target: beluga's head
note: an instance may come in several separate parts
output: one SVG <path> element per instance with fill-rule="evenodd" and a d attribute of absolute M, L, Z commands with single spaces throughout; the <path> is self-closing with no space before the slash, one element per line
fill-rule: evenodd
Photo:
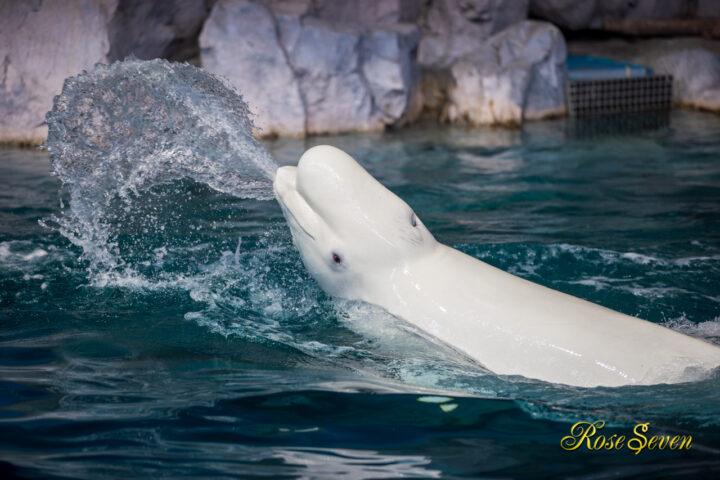
<path fill-rule="evenodd" d="M 335 147 L 323 145 L 314 147 L 305 152 L 296 167 L 289 166 L 278 168 L 274 182 L 274 190 L 290 228 L 294 242 L 307 269 L 325 291 L 332 295 L 353 299 L 365 299 L 364 294 L 379 275 L 385 275 L 435 248 L 437 242 L 409 206 L 375 179 L 349 155 Z"/>

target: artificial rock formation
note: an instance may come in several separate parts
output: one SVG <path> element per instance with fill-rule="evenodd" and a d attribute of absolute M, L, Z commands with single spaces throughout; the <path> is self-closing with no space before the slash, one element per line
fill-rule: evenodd
<path fill-rule="evenodd" d="M 425 113 L 453 123 L 490 124 L 517 126 L 524 121 L 565 114 L 564 82 L 566 76 L 564 39 L 558 29 L 548 23 L 523 21 L 527 17 L 528 1 L 482 0 L 438 0 L 433 2 L 420 23 L 422 35 L 418 55 L 418 62 L 423 68 L 422 92 Z"/>
<path fill-rule="evenodd" d="M 423 13 L 423 7 L 428 2 L 422 0 L 315 0 L 314 4 L 318 6 L 314 15 L 324 20 L 336 23 L 352 24 L 367 28 L 373 28 L 404 23 L 416 23 Z"/>
<path fill-rule="evenodd" d="M 592 28 L 600 28 L 604 18 L 624 18 L 637 2 L 626 0 L 530 0 L 530 13 L 537 17 L 551 22 L 562 28 L 572 30 L 578 30 Z"/>
<path fill-rule="evenodd" d="M 720 112 L 720 54 L 698 47 L 683 49 L 683 48 L 663 50 L 657 50 L 640 55 L 634 58 L 635 61 L 651 67 L 655 73 L 673 75 L 673 93 L 674 101 L 677 105 L 682 106 Z"/>
<path fill-rule="evenodd" d="M 30 2 L 0 2 L 0 61 L 2 65 L 0 72 L 0 142 L 27 144 L 38 144 L 43 142 L 47 134 L 47 127 L 44 122 L 46 112 L 51 108 L 54 95 L 60 93 L 65 79 L 93 66 L 96 62 L 106 62 L 110 46 L 107 25 L 115 9 L 117 0 L 80 0 L 69 2 L 62 0 L 45 0 Z"/>
<path fill-rule="evenodd" d="M 143 59 L 162 57 L 178 60 L 187 60 L 197 56 L 197 34 L 214 0 L 172 0 L 161 2 L 144 2 L 140 0 L 49 0 L 15 1 L 0 1 L 0 140 L 20 144 L 41 144 L 46 136 L 45 115 L 52 105 L 53 97 L 60 92 L 65 79 L 93 66 L 97 63 L 107 63 L 133 55 Z"/>
<path fill-rule="evenodd" d="M 517 123 L 517 119 L 539 118 L 560 108 L 554 93 L 553 63 L 519 60 L 494 62 L 485 41 L 527 16 L 528 0 L 311 0 L 173 0 L 151 3 L 134 0 L 79 0 L 75 2 L 36 0 L 29 2 L 0 2 L 0 52 L 3 63 L 0 108 L 0 137 L 5 141 L 40 143 L 45 139 L 44 116 L 65 79 L 99 62 L 105 63 L 133 55 L 145 60 L 156 57 L 196 61 L 205 68 L 228 79 L 248 102 L 261 135 L 298 135 L 376 130 L 414 120 L 426 102 L 454 121 Z M 438 96 L 419 94 L 420 62 L 428 78 L 438 78 Z M 469 62 L 483 58 L 482 72 Z"/>
<path fill-rule="evenodd" d="M 375 130 L 403 120 L 409 111 L 417 79 L 414 63 L 414 52 L 418 39 L 417 30 L 413 25 L 397 24 L 371 29 L 343 22 L 332 23 L 316 17 L 312 3 L 295 1 L 257 3 L 246 0 L 220 0 L 215 6 L 200 37 L 202 63 L 204 67 L 227 78 L 244 96 L 263 135 L 296 135 Z"/>
<path fill-rule="evenodd" d="M 261 135 L 297 135 L 373 130 L 412 121 L 424 107 L 426 115 L 457 123 L 511 125 L 564 113 L 565 43 L 557 28 L 545 23 L 525 21 L 528 13 L 570 30 L 609 28 L 611 22 L 671 22 L 720 17 L 720 3 L 715 0 L 169 0 L 157 3 L 138 0 L 37 0 L 0 2 L 0 141 L 35 144 L 45 139 L 44 116 L 65 79 L 99 62 L 107 63 L 131 54 L 141 59 L 162 58 L 191 61 L 228 79 L 249 103 Z M 697 39 L 617 41 L 618 49 L 604 41 L 582 52 L 647 65 L 657 73 L 673 74 L 676 104 L 720 112 L 720 50 L 715 43 Z"/>
<path fill-rule="evenodd" d="M 486 39 L 494 34 L 527 17 L 528 0 L 434 0 L 420 23 L 422 35 L 418 53 L 418 62 L 423 68 L 436 70 L 450 67 L 455 61 L 476 51 Z"/>
<path fill-rule="evenodd" d="M 216 0 L 167 0 L 151 2 L 146 0 L 118 0 L 116 9 L 109 25 L 110 47 L 109 61 L 122 60 L 131 55 L 141 59 L 165 58 L 175 61 L 185 61 L 197 59 L 199 52 L 197 37 Z"/>
<path fill-rule="evenodd" d="M 251 108 L 255 125 L 265 134 L 299 134 L 305 131 L 305 112 L 299 88 L 299 83 L 288 63 L 286 55 L 280 44 L 279 33 L 272 13 L 266 6 L 247 1 L 221 1 L 215 6 L 203 29 L 200 39 L 202 64 L 204 68 L 228 79 L 237 88 Z"/>
<path fill-rule="evenodd" d="M 562 35 L 557 28 L 548 23 L 533 21 L 520 22 L 492 37 L 478 50 L 455 63 L 450 70 L 452 79 L 445 113 L 450 122 L 466 122 L 477 125 L 484 124 L 519 125 L 525 120 L 532 120 L 565 114 L 566 46 Z"/>
<path fill-rule="evenodd" d="M 282 35 L 289 62 L 296 73 L 305 102 L 306 109 L 307 133 L 328 133 L 357 130 L 362 131 L 379 129 L 383 126 L 373 117 L 373 107 L 371 93 L 362 74 L 361 57 L 361 35 L 359 31 L 348 28 L 338 28 L 327 22 L 314 18 L 308 18 L 291 26 L 285 22 Z"/>
<path fill-rule="evenodd" d="M 363 43 L 363 73 L 372 94 L 375 113 L 384 124 L 392 124 L 405 119 L 411 120 L 416 116 L 421 105 L 417 104 L 422 100 L 417 97 L 418 67 L 414 61 L 416 48 L 419 38 L 418 32 L 414 25 L 406 24 L 397 24 L 381 29 L 374 30 L 365 36 Z"/>
<path fill-rule="evenodd" d="M 603 21 L 623 19 L 638 20 L 688 19 L 716 17 L 720 16 L 720 3 L 716 0 L 530 0 L 530 13 L 537 18 L 549 21 L 564 29 L 572 30 L 595 29 L 603 29 Z"/>

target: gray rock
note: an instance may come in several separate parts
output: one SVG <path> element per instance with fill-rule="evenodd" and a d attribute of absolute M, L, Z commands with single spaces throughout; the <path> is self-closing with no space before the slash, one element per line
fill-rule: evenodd
<path fill-rule="evenodd" d="M 528 0 L 435 0 L 420 25 L 422 34 L 418 54 L 418 62 L 423 68 L 438 69 L 448 68 L 458 59 L 474 52 L 482 42 L 494 34 L 527 17 L 528 7 Z"/>
<path fill-rule="evenodd" d="M 551 22 L 565 29 L 576 30 L 594 28 L 600 28 L 604 19 L 609 18 L 617 19 L 627 17 L 633 10 L 642 11 L 643 6 L 638 7 L 644 0 L 530 0 L 530 13 L 534 16 Z"/>
<path fill-rule="evenodd" d="M 382 123 L 373 114 L 373 103 L 370 89 L 362 75 L 361 52 L 361 32 L 348 28 L 341 28 L 315 18 L 307 18 L 299 24 L 294 22 L 284 22 L 280 24 L 282 33 L 281 37 L 291 66 L 299 82 L 306 109 L 306 125 L 307 133 L 332 133 L 359 130 L 372 130 L 382 128 Z"/>
<path fill-rule="evenodd" d="M 446 116 L 452 122 L 468 122 L 475 125 L 484 124 L 519 125 L 524 120 L 532 120 L 565 114 L 564 84 L 566 76 L 566 48 L 563 36 L 555 26 L 544 22 L 526 21 L 515 24 L 489 39 L 479 50 L 455 63 L 450 70 L 454 85 L 450 88 Z"/>
<path fill-rule="evenodd" d="M 601 29 L 604 19 L 630 19 L 641 20 L 683 18 L 696 18 L 720 16 L 720 3 L 716 0 L 530 0 L 530 13 L 535 17 L 549 21 L 563 28 L 571 30 L 592 29 Z"/>
<path fill-rule="evenodd" d="M 633 5 L 629 8 L 625 17 L 631 19 L 661 19 L 680 18 L 695 17 L 697 13 L 697 1 L 681 0 L 636 0 Z"/>
<path fill-rule="evenodd" d="M 370 89 L 373 100 L 375 114 L 386 124 L 393 124 L 404 120 L 408 112 L 412 117 L 420 106 L 411 104 L 420 100 L 413 95 L 417 92 L 419 75 L 415 59 L 415 53 L 419 38 L 419 33 L 414 25 L 406 24 L 398 24 L 393 27 L 369 32 L 363 39 L 363 74 Z"/>
<path fill-rule="evenodd" d="M 177 61 L 191 60 L 199 56 L 198 35 L 216 0 L 165 0 L 161 2 L 149 2 L 145 0 L 119 0 L 118 5 L 109 27 L 109 32 L 111 47 L 109 56 L 111 61 L 122 60 L 131 54 L 140 59 L 164 58 Z"/>
<path fill-rule="evenodd" d="M 313 0 L 258 0 L 262 3 L 268 6 L 272 10 L 275 15 L 281 15 L 293 18 L 299 18 L 306 15 L 314 15 L 316 10 Z"/>
<path fill-rule="evenodd" d="M 311 3 L 300 0 L 265 0 L 261 3 L 244 0 L 219 0 L 207 21 L 200 37 L 202 65 L 210 71 L 226 77 L 244 96 L 255 116 L 254 120 L 262 135 L 295 135 L 375 130 L 405 120 L 413 102 L 417 76 L 414 55 L 418 40 L 417 30 L 413 25 L 397 24 L 374 30 L 343 24 L 333 24 L 314 17 L 314 8 Z"/>
<path fill-rule="evenodd" d="M 280 44 L 274 17 L 266 6 L 245 0 L 220 0 L 213 9 L 200 34 L 201 60 L 204 68 L 228 79 L 243 96 L 254 116 L 253 120 L 261 135 L 303 135 L 305 131 L 306 114 L 299 88 L 299 84 Z"/>
<path fill-rule="evenodd" d="M 318 0 L 317 17 L 328 21 L 358 25 L 369 28 L 382 27 L 399 23 L 414 23 L 420 18 L 425 0 Z"/>
<path fill-rule="evenodd" d="M 596 4 L 595 0 L 530 0 L 529 8 L 532 15 L 536 17 L 549 21 L 563 28 L 574 30 L 588 28 L 592 20 L 596 8 Z"/>
<path fill-rule="evenodd" d="M 46 140 L 47 128 L 44 122 L 46 112 L 52 107 L 53 97 L 60 92 L 65 79 L 93 66 L 96 62 L 106 62 L 110 46 L 108 35 L 108 24 L 116 7 L 116 0 L 78 0 L 71 2 L 60 0 L 38 0 L 23 2 L 0 1 L 0 61 L 2 65 L 0 72 L 0 142 L 38 144 Z"/>
<path fill-rule="evenodd" d="M 716 0 L 698 0 L 697 11 L 697 16 L 700 18 L 715 18 L 720 17 L 720 3 Z"/>
<path fill-rule="evenodd" d="M 669 42 L 664 42 L 654 47 L 638 53 L 631 58 L 631 62 L 649 66 L 657 74 L 668 74 L 673 75 L 673 93 L 674 101 L 677 105 L 720 112 L 720 54 L 700 47 L 691 47 L 674 46 Z"/>

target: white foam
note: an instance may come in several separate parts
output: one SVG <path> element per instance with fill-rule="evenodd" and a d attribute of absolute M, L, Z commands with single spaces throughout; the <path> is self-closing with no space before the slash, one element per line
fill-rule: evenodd
<path fill-rule="evenodd" d="M 692 256 L 672 259 L 634 252 L 622 252 L 605 249 L 595 248 L 562 243 L 547 245 L 549 258 L 555 257 L 562 253 L 566 253 L 570 254 L 581 261 L 588 261 L 592 254 L 599 255 L 607 265 L 622 263 L 626 261 L 639 265 L 674 266 L 686 267 L 697 263 L 712 262 L 720 260 L 720 255 Z"/>
<path fill-rule="evenodd" d="M 686 294 L 691 293 L 686 290 L 675 287 L 650 287 L 628 286 L 622 286 L 618 289 L 625 291 L 642 298 L 651 299 L 666 298 L 675 296 L 681 294 Z"/>
<path fill-rule="evenodd" d="M 4 260 L 8 258 L 11 254 L 8 242 L 0 242 L 0 260 Z"/>
<path fill-rule="evenodd" d="M 0 261 L 6 265 L 23 270 L 27 269 L 38 260 L 48 256 L 49 252 L 42 248 L 35 246 L 32 242 L 16 240 L 14 241 L 6 241 L 0 242 Z M 29 253 L 25 253 L 29 248 L 33 248 Z"/>
<path fill-rule="evenodd" d="M 591 276 L 577 280 L 573 280 L 565 282 L 566 283 L 574 285 L 580 285 L 592 287 L 597 291 L 605 289 L 609 287 L 613 284 L 624 281 L 623 279 L 619 279 L 602 276 Z"/>
<path fill-rule="evenodd" d="M 684 314 L 681 316 L 662 323 L 667 327 L 685 334 L 711 341 L 720 345 L 720 315 L 711 320 L 696 322 L 690 321 Z"/>
<path fill-rule="evenodd" d="M 666 261 L 652 256 L 631 252 L 625 253 L 620 253 L 619 257 L 623 259 L 627 259 L 635 263 L 643 265 L 647 265 L 652 263 L 659 264 L 666 264 Z"/>
<path fill-rule="evenodd" d="M 711 256 L 699 256 L 682 258 L 674 260 L 673 263 L 676 265 L 684 267 L 689 266 L 695 263 L 700 263 L 716 261 L 720 260 L 720 255 L 713 255 Z"/>

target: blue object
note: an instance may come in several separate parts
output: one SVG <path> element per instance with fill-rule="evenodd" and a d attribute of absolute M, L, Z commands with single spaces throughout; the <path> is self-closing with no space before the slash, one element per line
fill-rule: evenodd
<path fill-rule="evenodd" d="M 601 80 L 652 76 L 653 72 L 650 68 L 625 62 L 615 61 L 607 58 L 581 55 L 568 55 L 567 60 L 568 74 L 571 81 Z"/>

